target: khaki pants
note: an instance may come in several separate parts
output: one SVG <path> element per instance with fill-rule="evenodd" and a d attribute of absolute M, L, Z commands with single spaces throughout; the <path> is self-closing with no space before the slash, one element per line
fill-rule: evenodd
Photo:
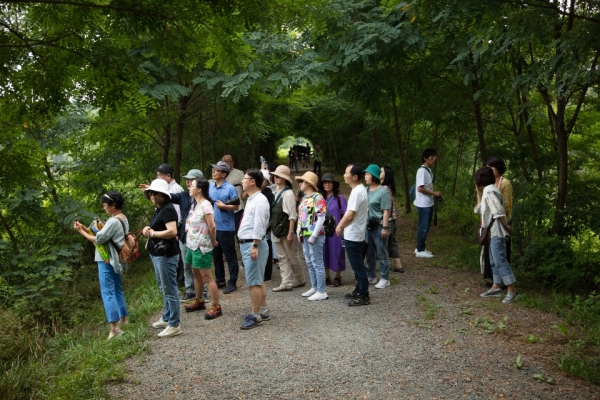
<path fill-rule="evenodd" d="M 303 274 L 303 264 L 299 255 L 297 239 L 295 235 L 291 245 L 289 245 L 285 237 L 281 238 L 279 242 L 275 242 L 275 248 L 279 262 L 280 271 L 282 280 L 281 281 L 281 285 L 287 288 L 290 288 L 294 285 L 300 284 L 305 282 Z"/>

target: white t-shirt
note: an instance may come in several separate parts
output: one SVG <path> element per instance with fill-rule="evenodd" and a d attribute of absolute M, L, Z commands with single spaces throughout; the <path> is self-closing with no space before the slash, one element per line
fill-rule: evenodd
<path fill-rule="evenodd" d="M 433 191 L 433 176 L 430 169 L 423 166 L 418 169 L 416 176 L 416 189 L 415 193 L 416 195 L 415 200 L 413 203 L 416 207 L 425 208 L 434 206 L 434 196 L 422 193 L 418 191 L 419 186 L 424 186 L 428 191 Z"/>
<path fill-rule="evenodd" d="M 347 205 L 347 211 L 355 211 L 356 213 L 352 222 L 344 228 L 344 239 L 349 241 L 360 242 L 365 240 L 366 227 L 368 211 L 368 194 L 366 188 L 362 184 L 358 184 L 355 188 L 352 189 Z"/>

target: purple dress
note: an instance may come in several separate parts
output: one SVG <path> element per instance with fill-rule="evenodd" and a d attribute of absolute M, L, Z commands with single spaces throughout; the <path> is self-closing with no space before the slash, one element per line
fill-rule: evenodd
<path fill-rule="evenodd" d="M 324 245 L 324 266 L 336 272 L 346 270 L 345 255 L 345 251 L 342 245 L 341 238 L 335 234 L 331 237 L 326 237 Z M 346 210 L 347 206 L 347 202 L 345 198 L 342 194 L 339 194 L 337 199 L 333 194 L 326 199 L 327 206 L 326 207 L 327 213 L 331 214 L 335 219 L 337 226 Z"/>

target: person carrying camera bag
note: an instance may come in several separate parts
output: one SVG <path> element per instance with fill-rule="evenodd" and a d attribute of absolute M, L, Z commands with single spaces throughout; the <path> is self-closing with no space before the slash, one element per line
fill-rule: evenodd
<path fill-rule="evenodd" d="M 152 324 L 153 327 L 163 329 L 157 336 L 162 337 L 179 336 L 182 332 L 180 325 L 180 311 L 177 280 L 177 270 L 179 259 L 179 247 L 176 239 L 178 215 L 171 201 L 171 196 L 168 189 L 168 183 L 162 179 L 156 179 L 144 191 L 144 196 L 153 202 L 156 208 L 149 225 L 143 228 L 142 234 L 148 238 L 147 247 L 158 278 L 159 287 L 164 297 L 164 307 L 163 314 L 159 320 Z"/>

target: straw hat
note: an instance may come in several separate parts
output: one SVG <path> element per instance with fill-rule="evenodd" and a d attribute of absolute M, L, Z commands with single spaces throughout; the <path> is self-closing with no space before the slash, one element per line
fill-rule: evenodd
<path fill-rule="evenodd" d="M 168 190 L 168 184 L 165 180 L 161 179 L 156 179 L 154 180 L 153 180 L 150 186 L 144 190 L 144 195 L 148 200 L 149 198 L 149 193 L 150 191 L 155 192 L 159 192 L 165 194 L 168 198 L 172 198 Z"/>
<path fill-rule="evenodd" d="M 303 176 L 299 177 L 295 177 L 296 182 L 297 181 L 304 181 L 311 185 L 314 189 L 316 191 L 318 191 L 318 183 L 319 179 L 317 175 L 311 171 L 307 171 Z"/>
<path fill-rule="evenodd" d="M 287 166 L 283 165 L 279 165 L 274 172 L 270 172 L 271 175 L 279 177 L 284 179 L 290 183 L 291 185 L 293 181 L 290 176 L 290 170 Z"/>

